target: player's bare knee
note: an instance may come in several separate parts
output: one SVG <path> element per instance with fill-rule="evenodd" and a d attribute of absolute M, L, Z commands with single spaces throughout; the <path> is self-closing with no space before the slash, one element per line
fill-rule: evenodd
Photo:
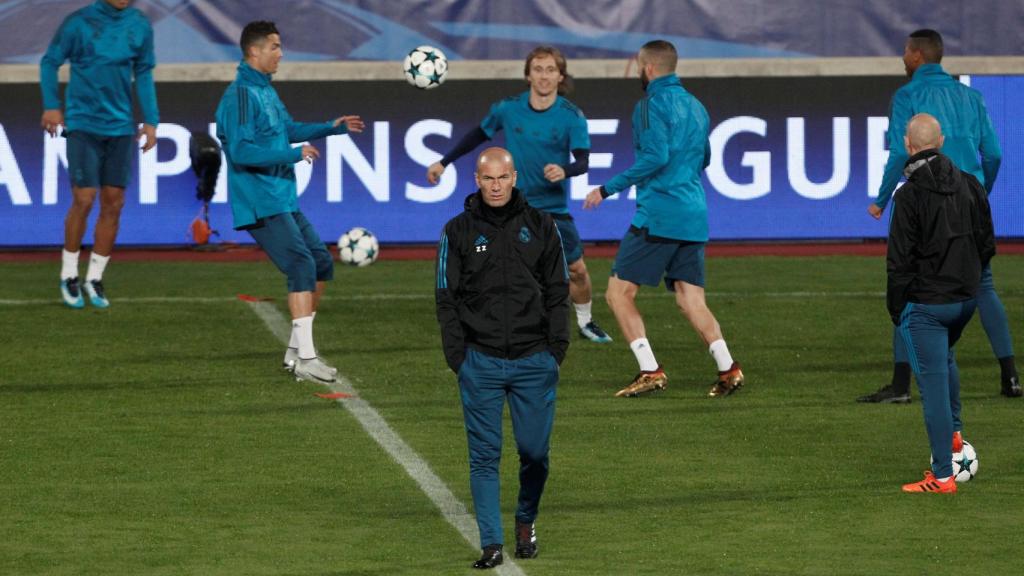
<path fill-rule="evenodd" d="M 681 298 L 676 298 L 676 305 L 679 312 L 685 316 L 688 315 L 689 308 L 685 300 Z"/>
<path fill-rule="evenodd" d="M 95 194 L 74 194 L 73 196 L 70 210 L 77 213 L 86 215 L 90 213 L 95 199 Z"/>
<path fill-rule="evenodd" d="M 111 218 L 118 218 L 125 204 L 125 200 L 123 195 L 112 197 L 106 197 L 101 200 L 101 214 Z"/>
<path fill-rule="evenodd" d="M 117 205 L 113 206 L 101 204 L 100 210 L 99 219 L 109 225 L 118 225 L 123 204 L 123 200 Z"/>
<path fill-rule="evenodd" d="M 609 287 L 605 294 L 605 300 L 609 307 L 614 309 L 622 299 L 623 295 L 619 293 L 615 290 Z"/>

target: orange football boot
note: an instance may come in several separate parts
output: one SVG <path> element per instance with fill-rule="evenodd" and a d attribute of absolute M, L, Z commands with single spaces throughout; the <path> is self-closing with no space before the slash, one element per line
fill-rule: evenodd
<path fill-rule="evenodd" d="M 944 481 L 940 481 L 936 479 L 932 471 L 929 470 L 924 472 L 924 479 L 920 481 L 902 485 L 902 491 L 908 493 L 932 492 L 933 493 L 957 493 L 957 485 L 955 478 L 951 477 Z"/>

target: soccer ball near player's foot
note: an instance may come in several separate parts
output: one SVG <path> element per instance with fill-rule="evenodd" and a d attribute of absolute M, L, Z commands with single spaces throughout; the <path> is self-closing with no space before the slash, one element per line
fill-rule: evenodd
<path fill-rule="evenodd" d="M 952 454 L 952 460 L 953 476 L 957 482 L 966 482 L 974 478 L 978 470 L 978 459 L 977 454 L 973 446 L 968 441 L 963 441 L 963 447 L 961 451 Z"/>
<path fill-rule="evenodd" d="M 362 227 L 354 227 L 342 235 L 338 242 L 339 258 L 341 262 L 349 265 L 363 267 L 373 263 L 379 255 L 379 246 L 378 241 L 372 233 Z"/>
<path fill-rule="evenodd" d="M 403 64 L 403 71 L 408 82 L 419 89 L 434 89 L 445 81 L 448 71 L 448 61 L 442 51 L 431 46 L 420 46 L 410 52 L 405 58 Z"/>

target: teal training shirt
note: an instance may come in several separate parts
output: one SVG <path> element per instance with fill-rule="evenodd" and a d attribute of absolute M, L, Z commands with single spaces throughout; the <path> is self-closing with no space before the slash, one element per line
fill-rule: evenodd
<path fill-rule="evenodd" d="M 298 211 L 297 186 L 293 164 L 302 160 L 300 147 L 292 148 L 292 143 L 302 142 L 330 135 L 347 133 L 347 126 L 342 122 L 336 129 L 331 121 L 320 123 L 295 123 L 271 84 L 271 75 L 259 72 L 243 61 L 239 65 L 235 81 L 229 85 L 218 106 L 216 113 L 217 135 L 226 156 L 229 198 L 236 229 L 254 224 L 258 219 L 286 212 Z"/>
<path fill-rule="evenodd" d="M 576 149 L 590 149 L 590 142 L 586 119 L 581 110 L 563 96 L 558 96 L 552 106 L 542 111 L 534 110 L 529 103 L 529 90 L 521 94 L 496 102 L 479 126 L 489 139 L 499 130 L 504 130 L 507 149 L 512 155 L 517 173 L 517 186 L 524 194 L 528 203 L 539 210 L 557 214 L 568 214 L 569 178 L 555 183 L 549 182 L 544 176 L 544 167 L 550 163 L 565 167 L 570 161 L 570 151 Z"/>
<path fill-rule="evenodd" d="M 708 165 L 710 156 L 709 137 L 710 121 L 706 108 L 691 94 L 685 90 L 676 74 L 668 74 L 655 79 L 647 86 L 646 97 L 636 104 L 632 117 L 633 141 L 635 153 L 634 164 L 603 186 L 607 195 L 623 192 L 633 185 L 637 186 L 637 210 L 631 224 L 638 228 L 647 228 L 651 236 L 693 242 L 705 242 L 709 239 L 706 198 L 700 175 Z"/>
<path fill-rule="evenodd" d="M 57 31 L 40 63 L 40 81 L 44 110 L 61 109 L 57 70 L 67 59 L 71 62 L 70 79 L 66 92 L 65 126 L 70 131 L 79 130 L 105 136 L 134 135 L 137 126 L 133 118 L 131 89 L 133 76 L 144 123 L 155 126 L 160 122 L 152 73 L 155 63 L 152 27 L 143 12 L 131 7 L 119 11 L 103 0 L 69 14 Z"/>
<path fill-rule="evenodd" d="M 875 205 L 884 209 L 889 201 L 902 175 L 908 156 L 903 142 L 908 121 L 917 113 L 928 113 L 939 121 L 945 140 L 941 150 L 960 169 L 973 175 L 991 192 L 1000 166 L 1002 154 L 989 116 L 980 92 L 961 83 L 945 72 L 940 64 L 924 64 L 917 69 L 908 83 L 896 91 L 891 102 L 888 132 L 889 155 Z"/>

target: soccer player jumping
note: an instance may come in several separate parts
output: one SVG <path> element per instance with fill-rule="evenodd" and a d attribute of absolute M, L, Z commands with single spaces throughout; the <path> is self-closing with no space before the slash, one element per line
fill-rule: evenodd
<path fill-rule="evenodd" d="M 60 287 L 63 301 L 69 307 L 79 309 L 85 306 L 84 290 L 92 306 L 103 309 L 109 306 L 102 279 L 116 239 L 135 147 L 133 136 L 144 136 L 143 153 L 156 146 L 156 128 L 159 118 L 152 70 L 155 66 L 152 27 L 142 12 L 130 6 L 131 0 L 98 0 L 91 5 L 74 12 L 66 18 L 52 40 L 40 64 L 40 81 L 44 110 L 40 126 L 53 137 L 57 136 L 62 125 L 67 139 L 67 156 L 73 199 L 66 216 Z M 100 202 L 100 213 L 95 226 L 94 239 L 85 282 L 79 280 L 79 255 L 88 217 L 98 194 Z M 58 69 L 67 59 L 71 62 L 70 79 L 65 96 L 66 106 L 62 111 L 58 88 Z M 144 123 L 138 132 L 133 119 L 131 87 L 133 79 Z"/>

